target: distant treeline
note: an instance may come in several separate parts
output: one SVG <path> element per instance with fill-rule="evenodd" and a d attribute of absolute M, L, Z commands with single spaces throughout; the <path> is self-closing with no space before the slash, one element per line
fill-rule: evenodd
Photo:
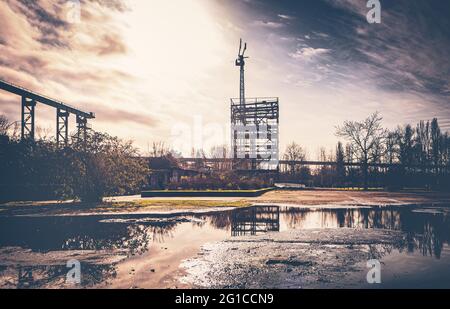
<path fill-rule="evenodd" d="M 319 161 L 335 163 L 315 168 L 295 163 L 307 159 L 306 152 L 299 144 L 291 143 L 281 158 L 289 164 L 281 166 L 279 174 L 250 176 L 236 173 L 226 161 L 209 166 L 200 158 L 195 173 L 189 172 L 187 177 L 174 155 L 163 145 L 154 144 L 152 157 L 169 158 L 170 164 L 156 164 L 151 160 L 140 158 L 138 151 L 131 142 L 126 142 L 110 135 L 89 130 L 85 141 L 71 138 L 67 146 L 57 145 L 54 140 L 44 137 L 37 140 L 20 140 L 15 129 L 11 134 L 11 126 L 5 117 L 0 116 L 0 201 L 14 200 L 75 199 L 86 201 L 99 201 L 106 196 L 136 194 L 150 186 L 151 179 L 162 177 L 162 188 L 207 189 L 248 189 L 268 186 L 274 181 L 294 182 L 317 187 L 379 187 L 391 189 L 416 188 L 450 190 L 450 136 L 440 130 L 437 118 L 414 126 L 408 125 L 390 131 L 382 128 L 380 115 L 376 113 L 361 122 L 348 121 L 336 128 L 336 135 L 346 140 L 346 144 L 339 142 L 333 151 L 320 150 Z M 226 145 L 212 149 L 212 158 L 227 158 L 228 151 Z M 360 166 L 346 166 L 346 163 L 360 163 Z M 375 167 L 371 164 L 386 164 L 382 167 Z"/>
<path fill-rule="evenodd" d="M 337 128 L 336 135 L 347 140 L 347 144 L 338 143 L 334 152 L 328 152 L 321 148 L 319 161 L 336 161 L 336 166 L 325 166 L 314 169 L 308 166 L 290 165 L 282 171 L 281 179 L 287 181 L 294 181 L 313 186 L 334 187 L 382 187 L 394 189 L 407 188 L 420 188 L 450 190 L 450 137 L 448 133 L 442 133 L 436 118 L 431 121 L 421 121 L 414 127 L 409 124 L 391 131 L 382 128 L 381 123 L 382 118 L 376 113 L 361 122 L 345 122 L 343 126 Z M 284 159 L 289 161 L 300 160 L 305 160 L 306 154 L 303 148 L 296 143 L 292 143 L 287 148 Z M 344 164 L 353 162 L 361 163 L 361 167 L 349 167 Z M 380 163 L 387 164 L 382 167 L 370 167 L 371 163 L 375 164 Z"/>

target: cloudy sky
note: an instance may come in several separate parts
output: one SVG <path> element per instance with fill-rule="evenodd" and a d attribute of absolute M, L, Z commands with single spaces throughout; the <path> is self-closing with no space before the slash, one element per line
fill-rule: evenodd
<path fill-rule="evenodd" d="M 368 24 L 366 0 L 144 0 L 82 0 L 78 8 L 77 1 L 58 0 L 50 1 L 0 0 L 0 78 L 26 87 L 96 114 L 97 118 L 92 123 L 93 128 L 134 140 L 144 153 L 152 141 L 165 141 L 188 155 L 192 147 L 209 149 L 214 144 L 228 143 L 229 98 L 238 96 L 239 71 L 234 65 L 240 36 L 248 43 L 246 74 L 246 88 L 248 97 L 272 96 L 281 98 L 281 149 L 294 140 L 307 148 L 313 160 L 320 146 L 335 147 L 335 127 L 347 119 L 358 120 L 375 111 L 381 111 L 387 128 L 437 117 L 444 129 L 450 130 L 450 2 L 438 0 L 382 0 L 382 24 Z M 19 98 L 0 91 L 0 112 L 14 121 L 20 119 Z M 37 125 L 52 132 L 55 128 L 55 111 L 45 106 L 37 105 Z"/>

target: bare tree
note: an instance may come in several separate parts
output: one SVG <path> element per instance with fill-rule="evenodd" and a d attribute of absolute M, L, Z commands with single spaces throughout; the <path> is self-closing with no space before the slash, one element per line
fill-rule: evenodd
<path fill-rule="evenodd" d="M 228 145 L 217 145 L 219 146 L 215 146 L 211 147 L 210 152 L 210 158 L 217 159 L 228 158 L 229 156 L 229 150 L 227 146 Z"/>
<path fill-rule="evenodd" d="M 155 158 L 167 156 L 170 152 L 170 151 L 169 147 L 166 146 L 164 142 L 160 141 L 158 142 L 153 142 L 152 144 L 152 148 L 148 151 L 150 152 L 150 156 Z"/>
<path fill-rule="evenodd" d="M 431 142 L 431 138 L 430 122 L 420 121 L 416 128 L 415 133 L 414 144 L 414 154 L 415 158 L 419 164 L 427 164 L 430 160 L 431 150 L 430 152 Z"/>
<path fill-rule="evenodd" d="M 408 166 L 412 164 L 413 164 L 414 154 L 414 131 L 411 126 L 412 125 L 407 124 L 404 128 L 401 128 L 397 131 L 399 131 L 399 157 L 400 163 L 404 166 Z"/>
<path fill-rule="evenodd" d="M 290 167 L 291 173 L 295 173 L 296 169 L 296 166 L 295 161 L 304 161 L 306 158 L 306 153 L 304 149 L 301 146 L 294 142 L 292 142 L 292 143 L 288 145 L 285 152 L 283 157 L 284 159 L 285 160 L 290 162 Z"/>
<path fill-rule="evenodd" d="M 345 159 L 347 163 L 352 163 L 354 158 L 354 153 L 353 148 L 351 143 L 347 143 L 345 147 Z"/>
<path fill-rule="evenodd" d="M 384 158 L 385 162 L 389 164 L 393 164 L 397 159 L 399 155 L 399 138 L 400 134 L 398 130 L 399 129 L 392 131 L 388 132 L 386 137 L 385 144 L 385 149 Z"/>
<path fill-rule="evenodd" d="M 20 126 L 19 121 L 10 122 L 10 120 L 4 115 L 0 115 L 0 136 L 10 136 L 8 137 L 14 140 L 18 139 L 20 135 Z"/>
<path fill-rule="evenodd" d="M 0 115 L 0 135 L 5 136 L 8 134 L 9 127 L 10 127 L 9 121 L 7 117 L 3 115 Z"/>
<path fill-rule="evenodd" d="M 338 185 L 342 185 L 344 182 L 346 174 L 345 167 L 345 157 L 344 148 L 341 142 L 339 141 L 336 148 L 336 173 Z"/>
<path fill-rule="evenodd" d="M 211 147 L 210 151 L 209 156 L 212 159 L 223 159 L 223 161 L 218 160 L 218 161 L 214 163 L 214 169 L 217 170 L 221 170 L 232 169 L 230 168 L 232 167 L 227 165 L 226 159 L 230 157 L 230 153 L 229 148 L 225 145 L 218 145 L 220 146 L 215 146 Z"/>
<path fill-rule="evenodd" d="M 374 157 L 379 155 L 378 151 L 374 151 L 383 141 L 386 135 L 386 130 L 382 128 L 382 117 L 376 112 L 361 122 L 353 121 L 345 121 L 343 125 L 336 128 L 336 135 L 346 139 L 351 143 L 356 154 L 363 166 L 364 184 L 364 188 L 368 190 L 368 163 L 378 158 Z"/>
<path fill-rule="evenodd" d="M 47 140 L 50 138 L 51 134 L 51 128 L 47 127 L 36 126 L 36 133 L 37 139 L 42 140 Z"/>
<path fill-rule="evenodd" d="M 438 119 L 434 118 L 431 123 L 431 139 L 430 143 L 431 153 L 431 159 L 433 164 L 437 167 L 441 162 L 441 148 L 442 136 L 440 128 L 438 123 Z"/>

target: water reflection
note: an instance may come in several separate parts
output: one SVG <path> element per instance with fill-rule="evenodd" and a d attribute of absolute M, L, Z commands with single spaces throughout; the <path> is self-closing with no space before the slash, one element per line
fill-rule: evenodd
<path fill-rule="evenodd" d="M 81 266 L 83 270 L 83 286 L 90 286 L 100 283 L 109 278 L 114 278 L 116 274 L 115 263 L 111 263 L 111 255 L 129 256 L 142 254 L 148 250 L 152 242 L 162 242 L 171 237 L 172 232 L 176 227 L 179 221 L 165 220 L 157 220 L 151 221 L 123 218 L 119 220 L 115 218 L 106 220 L 102 217 L 79 216 L 81 217 L 0 217 L 0 248 L 15 248 L 30 249 L 39 255 L 28 254 L 25 250 L 16 250 L 1 252 L 3 258 L 14 261 L 14 257 L 22 262 L 16 266 L 9 263 L 3 265 L 5 260 L 0 260 L 1 267 L 0 271 L 2 287 L 31 288 L 39 288 L 49 286 L 64 286 L 67 272 L 66 259 L 60 255 L 55 256 L 54 252 L 85 252 L 93 251 L 98 252 L 110 252 L 111 254 L 100 254 L 95 257 L 87 257 L 88 261 L 95 259 L 92 263 L 81 261 Z M 79 259 L 85 258 L 81 253 Z"/>
<path fill-rule="evenodd" d="M 402 207 L 378 208 L 339 209 L 323 209 L 314 211 L 310 210 L 294 208 L 285 208 L 282 212 L 282 221 L 286 222 L 287 229 L 327 228 L 355 228 L 396 230 L 405 232 L 406 236 L 404 249 L 411 253 L 418 250 L 425 256 L 433 256 L 440 259 L 444 244 L 448 245 L 450 241 L 450 213 L 445 211 L 437 212 L 431 209 L 418 212 L 414 209 Z"/>
<path fill-rule="evenodd" d="M 232 236 L 255 235 L 262 232 L 271 232 L 280 230 L 280 207 L 276 206 L 260 206 L 256 207 L 252 207 L 243 209 L 239 209 L 232 212 L 231 228 L 231 232 Z"/>
<path fill-rule="evenodd" d="M 404 247 L 399 249 L 411 253 L 418 251 L 425 255 L 440 258 L 444 245 L 448 245 L 450 241 L 450 212 L 443 207 L 438 211 L 431 207 L 385 207 L 310 209 L 291 207 L 263 206 L 256 206 L 247 208 L 205 215 L 195 215 L 208 223 L 214 228 L 231 230 L 231 236 L 255 235 L 262 232 L 301 229 L 346 228 L 373 229 L 383 229 L 401 231 L 406 233 Z"/>
<path fill-rule="evenodd" d="M 63 250 L 121 250 L 130 255 L 140 254 L 146 251 L 152 241 L 164 242 L 165 237 L 169 237 L 172 230 L 177 226 L 178 222 L 169 220 L 165 221 L 126 220 L 126 219 L 108 221 L 102 217 L 77 216 L 75 217 L 0 217 L 0 247 L 18 247 L 30 249 L 36 252 L 45 252 Z"/>
<path fill-rule="evenodd" d="M 450 213 L 443 208 L 419 207 L 385 207 L 334 209 L 307 209 L 291 207 L 265 206 L 257 206 L 248 208 L 219 212 L 178 216 L 174 215 L 165 216 L 159 215 L 97 216 L 51 217 L 0 217 L 0 249 L 17 247 L 44 254 L 49 252 L 92 251 L 102 250 L 127 256 L 144 254 L 155 243 L 165 243 L 173 241 L 175 233 L 181 224 L 197 227 L 189 233 L 197 233 L 196 238 L 213 230 L 223 231 L 234 237 L 270 232 L 299 229 L 347 228 L 399 230 L 405 233 L 405 240 L 397 249 L 401 252 L 409 253 L 418 252 L 425 256 L 431 256 L 439 259 L 445 246 L 448 246 L 450 239 Z M 13 276 L 18 287 L 38 287 L 45 286 L 50 282 L 64 279 L 67 269 L 64 263 L 53 265 L 27 263 L 13 269 Z M 115 277 L 116 267 L 113 262 L 81 262 L 87 274 L 83 281 L 85 285 L 92 285 Z M 7 265 L 0 259 L 0 276 L 5 277 L 5 273 L 11 273 L 11 262 Z M 373 256 L 389 254 L 392 248 L 383 248 L 373 247 Z M 3 257 L 13 258 L 3 251 Z"/>
<path fill-rule="evenodd" d="M 228 211 L 177 217 L 173 215 L 169 216 L 148 216 L 142 215 L 138 217 L 128 216 L 102 217 L 98 216 L 60 217 L 0 217 L 0 247 L 18 247 L 30 249 L 36 252 L 45 252 L 63 250 L 120 250 L 129 255 L 137 255 L 146 252 L 152 243 L 161 243 L 172 240 L 174 230 L 181 224 L 189 224 L 198 227 L 198 231 L 216 229 L 230 231 L 232 236 L 253 235 L 264 232 L 299 229 L 344 228 L 379 229 L 398 230 L 406 233 L 406 249 L 409 253 L 419 249 L 424 254 L 439 258 L 444 244 L 450 244 L 450 212 L 422 208 L 400 207 L 383 207 L 340 209 L 309 209 L 290 207 L 266 206 L 255 206 L 247 208 Z"/>

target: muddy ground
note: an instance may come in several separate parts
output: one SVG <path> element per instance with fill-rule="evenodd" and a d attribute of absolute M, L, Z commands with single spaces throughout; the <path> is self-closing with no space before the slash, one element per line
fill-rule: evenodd
<path fill-rule="evenodd" d="M 368 270 L 366 263 L 369 260 L 382 258 L 385 252 L 397 248 L 401 248 L 405 236 L 398 232 L 382 230 L 329 229 L 325 230 L 302 230 L 281 232 L 249 237 L 242 237 L 204 245 L 197 257 L 187 260 L 182 265 L 189 274 L 180 280 L 196 287 L 233 288 L 347 288 L 363 287 L 367 285 L 366 277 Z"/>

